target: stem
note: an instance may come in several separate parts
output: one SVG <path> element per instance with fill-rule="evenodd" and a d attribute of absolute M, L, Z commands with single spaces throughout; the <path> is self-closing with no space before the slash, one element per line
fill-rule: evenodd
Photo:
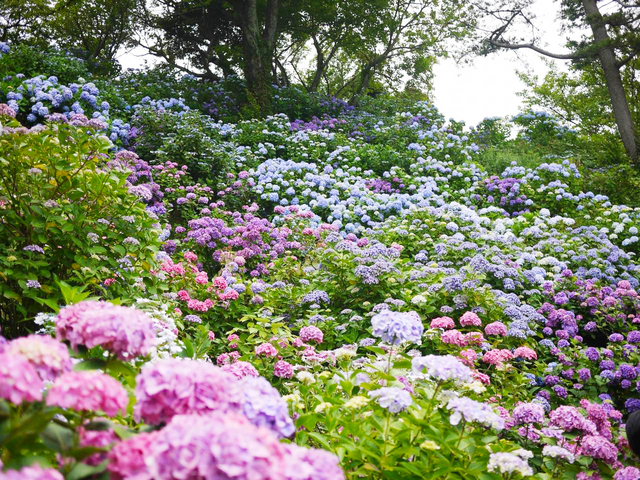
<path fill-rule="evenodd" d="M 383 455 L 380 461 L 380 478 L 383 478 L 382 473 L 384 470 L 384 463 L 386 459 L 387 455 L 387 450 L 388 444 L 387 439 L 389 427 L 391 413 L 389 410 L 387 413 L 383 435 L 384 446 L 383 451 Z"/>
<path fill-rule="evenodd" d="M 462 439 L 465 428 L 465 424 L 463 420 L 463 422 L 461 428 L 459 437 L 456 445 L 456 449 L 458 449 Z"/>

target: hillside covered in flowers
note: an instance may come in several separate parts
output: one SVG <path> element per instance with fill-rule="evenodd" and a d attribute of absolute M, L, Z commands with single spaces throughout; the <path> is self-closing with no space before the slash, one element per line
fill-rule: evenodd
<path fill-rule="evenodd" d="M 275 88 L 274 107 L 282 113 L 262 119 L 246 116 L 236 100 L 242 82 L 237 79 L 203 89 L 195 78 L 138 73 L 121 76 L 114 84 L 40 76 L 8 75 L 0 81 L 0 360 L 0 479 L 218 480 L 463 479 L 639 479 L 640 471 L 623 428 L 630 414 L 640 409 L 639 209 L 612 203 L 605 195 L 584 191 L 581 171 L 569 155 L 550 155 L 535 165 L 521 165 L 516 157 L 499 175 L 490 174 L 479 160 L 495 132 L 490 121 L 475 130 L 446 119 L 427 101 L 365 99 L 356 107 L 334 97 L 306 95 L 294 88 Z M 542 132 L 555 141 L 573 134 L 546 114 L 532 112 L 517 118 L 524 141 L 535 142 Z"/>

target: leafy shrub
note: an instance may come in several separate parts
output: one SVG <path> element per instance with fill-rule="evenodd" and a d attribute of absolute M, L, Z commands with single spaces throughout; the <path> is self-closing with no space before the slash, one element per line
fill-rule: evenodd
<path fill-rule="evenodd" d="M 144 206 L 128 190 L 126 183 L 130 170 L 107 168 L 105 162 L 111 158 L 107 153 L 111 144 L 106 137 L 92 135 L 92 127 L 51 123 L 47 126 L 30 129 L 6 127 L 0 139 L 0 207 L 2 214 L 0 225 L 0 243 L 2 247 L 0 258 L 0 315 L 5 335 L 15 335 L 20 329 L 17 323 L 20 319 L 31 317 L 47 306 L 54 310 L 60 302 L 59 286 L 62 281 L 75 285 L 87 285 L 91 293 L 103 293 L 107 290 L 114 297 L 142 282 L 145 272 L 149 271 L 158 245 L 155 221 L 146 214 Z"/>
<path fill-rule="evenodd" d="M 10 75 L 19 74 L 24 77 L 28 78 L 40 75 L 55 76 L 62 84 L 76 82 L 80 78 L 90 76 L 85 61 L 68 52 L 53 48 L 48 49 L 20 44 L 11 47 L 10 52 L 6 55 L 0 56 L 0 78 Z"/>
<path fill-rule="evenodd" d="M 171 161 L 187 166 L 193 178 L 197 181 L 207 184 L 215 189 L 224 177 L 229 169 L 231 162 L 229 155 L 215 139 L 218 126 L 207 116 L 195 111 L 188 112 L 183 115 L 144 108 L 139 111 L 136 117 L 136 122 L 138 130 L 135 146 L 136 152 L 142 157 L 155 164 Z"/>

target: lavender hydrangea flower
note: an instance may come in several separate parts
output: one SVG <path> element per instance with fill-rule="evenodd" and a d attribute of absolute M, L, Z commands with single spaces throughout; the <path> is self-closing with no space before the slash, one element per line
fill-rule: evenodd
<path fill-rule="evenodd" d="M 540 405 L 536 403 L 524 403 L 515 407 L 512 413 L 513 419 L 516 424 L 531 424 L 536 423 L 540 424 L 544 422 L 545 415 L 544 408 Z"/>
<path fill-rule="evenodd" d="M 290 437 L 295 431 L 295 427 L 289 413 L 287 402 L 283 399 L 278 391 L 263 377 L 246 377 L 239 383 L 244 396 L 242 403 L 242 410 L 245 415 L 254 425 L 266 427 L 273 431 L 280 437 Z"/>
<path fill-rule="evenodd" d="M 425 371 L 426 375 L 438 381 L 454 380 L 466 383 L 472 382 L 473 378 L 471 369 L 465 365 L 457 358 L 451 355 L 446 355 L 442 356 L 436 355 L 429 355 L 421 357 L 416 357 L 412 359 L 412 369 L 414 372 L 421 373 Z"/>
<path fill-rule="evenodd" d="M 475 401 L 467 397 L 451 398 L 447 405 L 447 409 L 453 410 L 450 420 L 452 425 L 457 425 L 463 419 L 468 422 L 476 422 L 496 430 L 500 430 L 504 429 L 505 423 L 504 419 L 494 412 L 490 406 L 484 403 Z"/>
<path fill-rule="evenodd" d="M 371 321 L 373 329 L 372 334 L 377 337 L 379 337 L 385 342 L 395 345 L 406 342 L 410 342 L 420 344 L 424 328 L 418 315 L 414 313 L 402 313 L 385 310 L 375 315 Z"/>
<path fill-rule="evenodd" d="M 397 413 L 406 409 L 413 404 L 413 400 L 410 393 L 403 389 L 395 387 L 383 387 L 368 393 L 371 398 L 378 398 L 377 403 L 382 407 L 387 409 L 392 413 Z"/>

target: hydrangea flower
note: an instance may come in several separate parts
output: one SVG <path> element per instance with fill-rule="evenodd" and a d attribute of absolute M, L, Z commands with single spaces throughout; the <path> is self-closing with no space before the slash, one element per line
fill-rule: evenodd
<path fill-rule="evenodd" d="M 414 357 L 411 362 L 413 372 L 422 373 L 426 370 L 426 375 L 438 381 L 454 380 L 466 383 L 472 382 L 473 378 L 471 369 L 465 365 L 457 358 L 451 355 L 426 355 L 428 356 Z"/>
<path fill-rule="evenodd" d="M 436 328 L 447 329 L 451 329 L 455 327 L 455 323 L 453 319 L 447 316 L 442 316 L 444 317 L 440 317 L 433 319 L 430 323 L 430 328 L 434 329 Z"/>
<path fill-rule="evenodd" d="M 125 412 L 129 399 L 126 391 L 120 382 L 108 375 L 97 371 L 66 372 L 56 379 L 53 385 L 47 393 L 46 400 L 47 405 L 87 412 L 103 412 L 112 418 L 119 412 Z"/>
<path fill-rule="evenodd" d="M 230 373 L 234 375 L 238 378 L 251 377 L 258 377 L 259 373 L 253 365 L 248 362 L 242 361 L 239 361 L 229 364 L 222 365 L 221 369 L 226 372 Z"/>
<path fill-rule="evenodd" d="M 67 346 L 47 335 L 30 335 L 25 337 L 21 337 L 11 341 L 5 348 L 5 353 L 13 355 L 20 355 L 28 360 L 35 368 L 42 380 L 47 381 L 52 381 L 61 374 L 72 369 L 72 361 Z"/>
<path fill-rule="evenodd" d="M 318 328 L 314 326 L 306 326 L 301 329 L 299 335 L 300 339 L 304 342 L 316 341 L 318 344 L 323 342 L 323 332 Z"/>
<path fill-rule="evenodd" d="M 545 412 L 543 407 L 536 403 L 522 403 L 513 409 L 512 415 L 516 425 L 521 424 L 531 424 L 535 423 L 542 424 L 545 418 Z"/>
<path fill-rule="evenodd" d="M 322 449 L 316 449 L 304 448 L 294 444 L 286 445 L 287 453 L 287 462 L 285 472 L 285 476 L 286 480 L 345 480 L 345 475 L 343 470 L 340 466 L 338 457 L 332 453 Z"/>
<path fill-rule="evenodd" d="M 138 376 L 135 392 L 137 402 L 134 408 L 134 418 L 155 425 L 163 422 L 167 422 L 175 415 L 196 413 L 203 414 L 216 411 L 236 410 L 242 401 L 241 393 L 236 377 L 209 363 L 192 360 L 167 359 L 144 367 Z"/>
<path fill-rule="evenodd" d="M 64 480 L 63 475 L 58 471 L 52 468 L 43 468 L 37 465 L 24 467 L 19 470 L 8 470 L 4 472 L 0 472 L 0 480 Z"/>
<path fill-rule="evenodd" d="M 239 384 L 243 394 L 242 407 L 242 411 L 245 415 L 254 425 L 267 427 L 281 437 L 290 437 L 295 431 L 295 427 L 289 413 L 288 405 L 282 398 L 279 392 L 263 377 L 247 377 Z"/>
<path fill-rule="evenodd" d="M 274 371 L 273 369 L 274 376 L 281 378 L 293 378 L 293 366 L 289 363 L 283 360 L 279 360 L 274 366 Z"/>
<path fill-rule="evenodd" d="M 518 455 L 517 452 L 499 452 L 490 454 L 490 458 L 487 467 L 488 471 L 493 472 L 498 472 L 504 475 L 510 475 L 514 473 L 518 473 L 522 476 L 533 476 L 533 471 L 529 464 L 525 455 Z"/>
<path fill-rule="evenodd" d="M 42 395 L 43 383 L 38 374 L 36 367 L 29 362 L 29 360 L 21 355 L 4 352 L 0 354 L 0 398 L 4 398 L 14 404 L 18 405 L 24 402 L 33 402 L 42 400 Z"/>
<path fill-rule="evenodd" d="M 159 432 L 147 432 L 138 434 L 116 444 L 111 450 L 108 455 L 109 462 L 107 466 L 112 480 L 151 480 L 145 461 L 150 451 L 151 446 Z"/>
<path fill-rule="evenodd" d="M 450 417 L 450 423 L 455 426 L 463 419 L 467 422 L 476 422 L 496 430 L 502 430 L 505 425 L 505 421 L 488 405 L 484 403 L 475 401 L 466 397 L 455 397 L 450 399 L 447 405 L 447 409 L 454 411 Z"/>
<path fill-rule="evenodd" d="M 60 309 L 56 326 L 57 337 L 61 340 L 68 340 L 73 348 L 83 345 L 89 348 L 100 346 L 114 354 L 122 360 L 127 360 L 140 355 L 147 355 L 152 351 L 156 343 L 156 332 L 151 319 L 143 312 L 133 308 L 113 305 L 107 302 L 98 302 L 86 301 Z"/>
<path fill-rule="evenodd" d="M 386 310 L 375 315 L 371 321 L 373 329 L 373 335 L 382 339 L 382 341 L 395 345 L 406 342 L 410 342 L 420 344 L 424 328 L 418 315 L 414 313 L 403 313 Z"/>
<path fill-rule="evenodd" d="M 268 429 L 252 425 L 244 416 L 232 413 L 213 412 L 207 415 L 178 415 L 172 418 L 166 427 L 159 431 L 151 443 L 148 455 L 145 460 L 151 478 L 158 480 L 191 479 L 276 480 L 285 480 L 284 472 L 287 466 L 287 450 Z"/>
<path fill-rule="evenodd" d="M 559 446 L 545 445 L 542 452 L 544 456 L 556 459 L 561 459 L 566 461 L 569 463 L 573 463 L 575 459 L 575 455 L 566 449 Z"/>
<path fill-rule="evenodd" d="M 387 409 L 392 413 L 397 413 L 407 409 L 413 402 L 413 400 L 410 393 L 403 389 L 395 387 L 382 387 L 382 388 L 368 392 L 371 398 L 377 399 L 377 403 L 382 407 Z"/>

